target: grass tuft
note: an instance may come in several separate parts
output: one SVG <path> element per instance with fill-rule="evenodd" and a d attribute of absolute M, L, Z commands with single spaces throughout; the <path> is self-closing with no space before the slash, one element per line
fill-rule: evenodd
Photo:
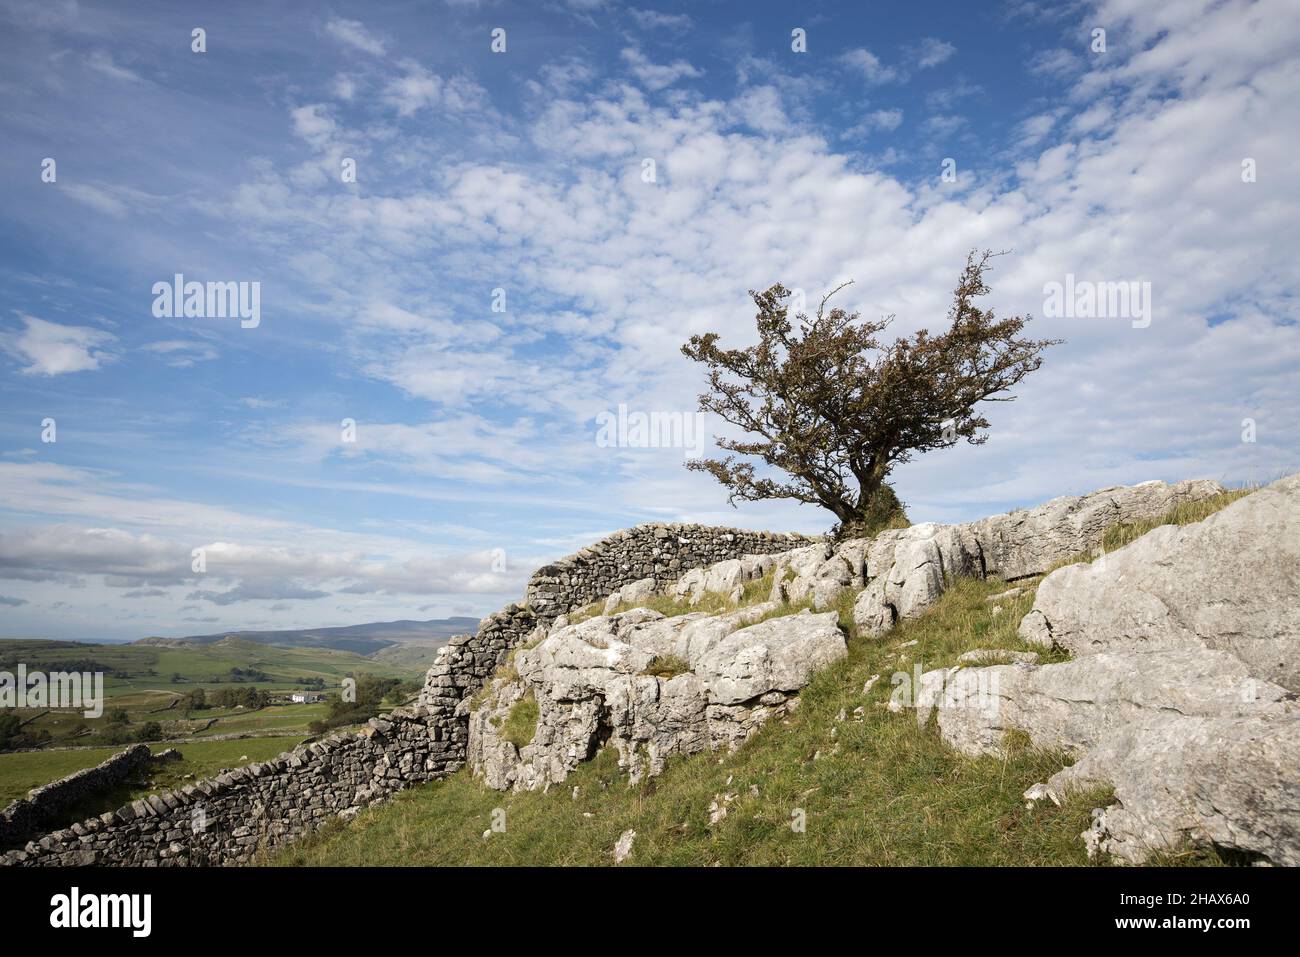
<path fill-rule="evenodd" d="M 500 730 L 503 739 L 515 745 L 516 748 L 522 748 L 531 742 L 535 736 L 539 715 L 539 706 L 533 694 L 530 690 L 526 695 L 517 701 L 512 707 Z"/>
<path fill-rule="evenodd" d="M 1165 525 L 1186 525 L 1201 521 L 1254 491 L 1254 486 L 1230 490 L 1204 500 L 1182 504 L 1158 517 L 1131 523 L 1119 523 L 1109 528 L 1103 537 L 1102 547 L 1104 551 L 1110 552 L 1129 544 L 1155 528 Z"/>
<path fill-rule="evenodd" d="M 666 679 L 690 671 L 690 664 L 676 655 L 661 655 L 653 658 L 642 674 L 653 676 Z"/>

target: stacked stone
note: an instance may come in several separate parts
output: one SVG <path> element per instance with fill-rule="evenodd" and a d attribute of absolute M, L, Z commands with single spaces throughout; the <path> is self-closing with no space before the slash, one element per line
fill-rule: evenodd
<path fill-rule="evenodd" d="M 452 637 L 428 673 L 418 706 L 375 718 L 361 734 L 340 733 L 273 759 L 146 799 L 49 835 L 0 857 L 0 864 L 59 865 L 91 863 L 136 865 L 245 863 L 260 849 L 282 846 L 336 816 L 346 817 L 400 789 L 455 772 L 465 764 L 468 746 L 468 719 L 470 699 L 505 662 L 511 650 L 563 614 L 603 598 L 625 585 L 651 576 L 666 584 L 690 569 L 749 554 L 776 554 L 808 543 L 804 536 L 679 524 L 649 524 L 622 531 L 536 572 L 527 587 L 524 604 L 512 604 L 482 620 L 476 634 Z M 193 828 L 200 807 L 205 828 Z"/>
<path fill-rule="evenodd" d="M 112 789 L 147 765 L 152 757 L 150 749 L 146 744 L 136 744 L 109 758 L 97 766 L 81 770 L 30 792 L 26 798 L 15 801 L 0 812 L 0 847 L 10 847 L 65 821 L 67 810 L 84 801 Z"/>
<path fill-rule="evenodd" d="M 343 732 L 297 748 L 271 760 L 232 770 L 174 791 L 156 794 L 52 833 L 0 857 L 0 864 L 34 866 L 109 864 L 138 866 L 247 864 L 260 850 L 281 846 L 337 817 L 348 817 L 395 792 L 445 774 L 448 767 L 439 752 L 434 716 L 426 708 L 398 709 L 374 719 L 361 732 Z"/>
<path fill-rule="evenodd" d="M 518 604 L 513 604 L 483 619 L 476 634 L 454 636 L 442 650 L 428 672 L 419 703 L 430 712 L 430 726 L 437 738 L 437 753 L 446 773 L 452 773 L 464 764 L 468 741 L 467 706 L 471 697 L 505 661 L 511 648 L 516 646 L 537 626 L 537 619 L 528 608 Z"/>
<path fill-rule="evenodd" d="M 805 536 L 696 525 L 656 523 L 623 530 L 537 571 L 528 582 L 524 604 L 513 604 L 483 619 L 476 634 L 453 637 L 428 673 L 420 703 L 434 712 L 447 766 L 454 771 L 464 763 L 468 739 L 468 705 L 471 698 L 504 663 L 511 649 L 523 643 L 540 626 L 546 626 L 562 615 L 604 598 L 625 585 L 651 577 L 663 584 L 678 579 L 685 571 L 743 555 L 781 553 L 808 543 Z"/>
<path fill-rule="evenodd" d="M 809 538 L 795 534 L 749 531 L 740 529 L 694 525 L 657 523 L 642 525 L 616 533 L 565 558 L 537 570 L 526 588 L 525 603 L 539 618 L 548 621 L 603 598 L 627 584 L 647 578 L 655 578 L 660 586 L 676 580 L 687 570 L 746 555 L 769 554 L 787 551 L 808 544 Z"/>

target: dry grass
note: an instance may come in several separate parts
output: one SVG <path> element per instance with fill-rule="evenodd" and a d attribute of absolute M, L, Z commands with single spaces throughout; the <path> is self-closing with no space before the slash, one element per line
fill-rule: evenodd
<path fill-rule="evenodd" d="M 676 655 L 664 655 L 654 657 L 641 674 L 667 679 L 690 671 L 690 664 Z"/>
<path fill-rule="evenodd" d="M 1155 528 L 1165 525 L 1186 525 L 1201 521 L 1236 501 L 1255 491 L 1256 487 L 1246 487 L 1238 489 L 1229 490 L 1205 500 L 1183 504 L 1156 518 L 1132 523 L 1120 523 L 1109 528 L 1103 538 L 1102 547 L 1104 551 L 1110 552 L 1129 544 Z"/>

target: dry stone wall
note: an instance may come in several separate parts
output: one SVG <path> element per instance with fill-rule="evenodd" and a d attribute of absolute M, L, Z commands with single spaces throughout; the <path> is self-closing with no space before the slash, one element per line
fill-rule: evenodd
<path fill-rule="evenodd" d="M 801 536 L 676 524 L 651 524 L 620 532 L 536 572 L 527 586 L 525 604 L 513 604 L 483 619 L 476 634 L 453 637 L 428 673 L 418 706 L 375 717 L 362 732 L 342 732 L 271 759 L 147 798 L 46 835 L 0 856 L 0 865 L 218 865 L 248 863 L 260 850 L 280 847 L 340 816 L 346 818 L 402 789 L 455 772 L 464 765 L 467 756 L 469 702 L 516 646 L 538 627 L 636 580 L 652 577 L 665 585 L 690 569 L 743 555 L 781 552 L 808 542 Z M 53 791 L 84 796 L 99 769 L 90 769 L 80 784 Z M 141 745 L 132 760 L 149 760 L 149 749 Z M 28 829 L 54 826 L 50 818 Z"/>
<path fill-rule="evenodd" d="M 623 586 L 652 577 L 662 587 L 691 570 L 742 556 L 779 553 L 808 544 L 810 540 L 802 535 L 694 525 L 653 523 L 621 531 L 536 571 L 526 587 L 524 604 L 513 604 L 483 619 L 476 634 L 453 637 L 428 673 L 420 702 L 431 710 L 437 730 L 456 752 L 456 768 L 463 764 L 467 754 L 470 699 L 505 661 L 511 649 L 523 643 L 539 625 L 549 625 L 555 618 L 603 599 Z"/>
<path fill-rule="evenodd" d="M 525 603 L 541 618 L 551 619 L 604 598 L 624 585 L 654 577 L 660 587 L 679 578 L 687 570 L 742 556 L 783 552 L 809 543 L 810 539 L 799 535 L 680 524 L 646 524 L 618 532 L 570 556 L 537 570 L 526 588 Z"/>
<path fill-rule="evenodd" d="M 133 776 L 148 765 L 154 755 L 146 744 L 136 744 L 112 756 L 97 766 L 81 770 L 30 792 L 27 797 L 13 802 L 0 812 L 0 848 L 10 848 L 67 821 L 68 813 L 82 802 L 105 793 Z"/>
<path fill-rule="evenodd" d="M 427 708 L 399 709 L 371 720 L 361 732 L 345 732 L 299 747 L 269 761 L 235 769 L 177 790 L 153 795 L 47 835 L 0 856 L 0 865 L 51 866 L 110 864 L 138 866 L 247 864 L 261 850 L 281 846 L 340 816 L 346 818 L 400 790 L 443 775 L 450 768 L 448 742 L 442 740 Z"/>

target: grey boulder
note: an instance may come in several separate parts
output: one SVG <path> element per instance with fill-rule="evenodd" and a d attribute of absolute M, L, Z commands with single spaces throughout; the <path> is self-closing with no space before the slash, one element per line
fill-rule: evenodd
<path fill-rule="evenodd" d="M 1223 650 L 1244 662 L 1252 675 L 1300 692 L 1300 475 L 1294 475 L 1248 495 L 1202 521 L 1182 527 L 1163 526 L 1092 563 L 1067 566 L 1047 576 L 1040 584 L 1033 608 L 1021 622 L 1020 633 L 1027 641 L 1046 646 L 1055 645 L 1080 656 L 1117 649 L 1199 647 Z"/>

